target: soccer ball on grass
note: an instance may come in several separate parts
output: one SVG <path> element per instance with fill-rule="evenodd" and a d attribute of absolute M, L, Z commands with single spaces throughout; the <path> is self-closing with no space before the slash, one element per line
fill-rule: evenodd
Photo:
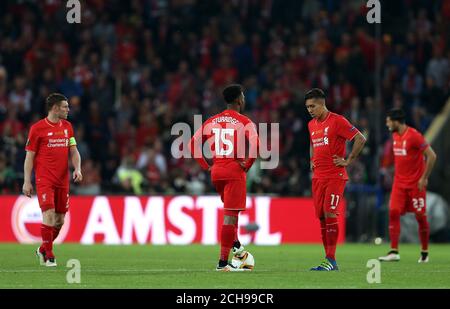
<path fill-rule="evenodd" d="M 253 256 L 250 252 L 246 251 L 245 251 L 240 255 L 242 256 L 234 256 L 231 263 L 234 267 L 242 269 L 254 270 L 255 260 Z"/>

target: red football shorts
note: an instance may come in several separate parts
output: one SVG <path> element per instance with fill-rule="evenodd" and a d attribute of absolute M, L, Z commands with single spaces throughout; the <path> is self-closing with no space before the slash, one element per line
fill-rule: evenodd
<path fill-rule="evenodd" d="M 392 189 L 390 201 L 390 209 L 397 209 L 402 216 L 407 212 L 412 212 L 418 214 L 426 214 L 426 189 L 419 191 L 418 187 L 412 188 L 400 188 L 394 185 Z"/>
<path fill-rule="evenodd" d="M 343 198 L 344 189 L 345 189 L 346 180 L 338 179 L 318 179 L 314 178 L 312 181 L 312 189 L 313 201 L 315 209 L 316 217 L 320 219 L 324 218 L 324 212 L 332 213 L 338 215 L 339 213 L 339 205 Z"/>
<path fill-rule="evenodd" d="M 217 180 L 212 182 L 215 187 L 217 192 L 220 194 L 222 202 L 224 203 L 224 209 L 227 210 L 242 210 L 242 211 L 246 209 L 246 180 L 232 179 L 234 180 Z"/>
<path fill-rule="evenodd" d="M 36 187 L 37 194 L 40 207 L 43 212 L 50 209 L 55 209 L 55 213 L 67 213 L 69 206 L 69 188 L 56 187 L 51 185 L 42 184 Z"/>

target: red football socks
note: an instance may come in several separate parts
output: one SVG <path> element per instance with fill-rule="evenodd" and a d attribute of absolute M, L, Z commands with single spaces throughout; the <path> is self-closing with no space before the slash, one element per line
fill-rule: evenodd
<path fill-rule="evenodd" d="M 398 246 L 400 233 L 400 215 L 399 213 L 395 211 L 391 211 L 389 214 L 389 232 L 391 243 L 391 249 L 398 250 Z"/>
<path fill-rule="evenodd" d="M 54 227 L 53 228 L 53 241 L 58 237 L 60 230 L 60 228 Z"/>
<path fill-rule="evenodd" d="M 238 221 L 235 221 L 237 222 L 233 225 L 235 230 L 235 237 L 234 242 L 239 242 L 238 235 Z"/>
<path fill-rule="evenodd" d="M 54 258 L 54 255 L 52 250 L 53 248 L 53 227 L 45 225 L 46 224 L 41 224 L 41 230 L 42 242 L 43 240 L 41 247 L 45 253 L 46 258 Z"/>
<path fill-rule="evenodd" d="M 416 216 L 417 221 L 419 226 L 419 235 L 421 243 L 422 249 L 422 251 L 427 251 L 428 249 L 429 235 L 429 225 L 427 220 L 427 216 Z"/>
<path fill-rule="evenodd" d="M 326 231 L 326 257 L 335 260 L 336 244 L 337 244 L 338 234 L 339 229 L 338 228 L 338 223 L 337 218 L 327 218 L 325 219 Z"/>
<path fill-rule="evenodd" d="M 235 225 L 224 225 L 222 226 L 221 237 L 221 247 L 220 260 L 224 261 L 228 261 L 229 254 L 234 242 L 236 238 L 236 232 Z"/>
<path fill-rule="evenodd" d="M 321 231 L 322 241 L 325 252 L 326 254 L 327 252 L 327 244 L 326 229 L 326 225 L 325 220 L 320 220 Z"/>

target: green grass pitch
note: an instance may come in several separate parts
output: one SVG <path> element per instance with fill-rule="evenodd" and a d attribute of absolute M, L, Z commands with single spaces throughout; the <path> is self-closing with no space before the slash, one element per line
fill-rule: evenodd
<path fill-rule="evenodd" d="M 388 245 L 346 244 L 338 247 L 337 258 L 341 270 L 337 272 L 310 272 L 309 268 L 321 262 L 323 258 L 323 248 L 318 245 L 247 246 L 248 250 L 255 256 L 255 271 L 242 273 L 219 273 L 214 271 L 220 247 L 195 245 L 185 246 L 153 246 L 149 245 L 113 246 L 96 245 L 90 246 L 70 244 L 56 245 L 55 251 L 58 266 L 50 269 L 39 265 L 34 255 L 35 245 L 0 244 L 0 288 L 163 288 L 167 289 L 176 288 L 184 289 L 189 288 L 266 288 L 401 288 L 450 288 L 450 245 L 434 244 L 430 246 L 430 262 L 426 264 L 417 264 L 420 249 L 418 245 L 401 245 L 401 262 L 381 263 L 381 283 L 368 284 L 366 277 L 369 269 L 366 265 L 368 260 L 384 254 L 388 251 Z M 69 259 L 78 259 L 81 264 L 81 283 L 68 284 L 66 280 L 67 272 L 71 269 L 65 266 Z"/>

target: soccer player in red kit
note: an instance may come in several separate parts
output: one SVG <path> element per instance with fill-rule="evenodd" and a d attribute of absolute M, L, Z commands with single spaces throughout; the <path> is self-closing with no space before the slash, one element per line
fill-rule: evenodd
<path fill-rule="evenodd" d="M 233 248 L 233 255 L 239 258 L 243 258 L 246 252 L 238 239 L 238 220 L 239 212 L 246 210 L 246 172 L 250 169 L 256 158 L 258 143 L 258 135 L 254 123 L 247 117 L 242 114 L 245 106 L 245 99 L 242 86 L 233 84 L 226 87 L 223 91 L 223 96 L 228 108 L 204 122 L 202 126 L 194 135 L 189 145 L 191 153 L 203 169 L 211 172 L 211 179 L 224 204 L 224 216 L 221 234 L 221 248 L 219 260 L 216 271 L 240 271 L 245 270 L 236 268 L 228 262 L 230 252 Z M 203 156 L 202 150 L 204 142 L 208 143 L 213 157 L 213 163 L 211 167 Z M 249 158 L 245 156 L 245 140 L 249 142 Z"/>
<path fill-rule="evenodd" d="M 311 169 L 313 171 L 312 192 L 316 216 L 320 220 L 322 240 L 326 255 L 325 261 L 318 266 L 310 269 L 316 271 L 329 271 L 338 270 L 335 254 L 339 228 L 337 218 L 340 202 L 342 201 L 345 185 L 348 178 L 345 167 L 349 165 L 358 155 L 364 146 L 366 139 L 347 119 L 340 115 L 330 112 L 327 108 L 325 102 L 326 95 L 321 89 L 315 88 L 307 92 L 305 96 L 305 105 L 313 119 L 308 124 L 311 141 L 310 145 Z M 354 140 L 352 151 L 345 160 L 345 148 L 347 140 Z"/>
<path fill-rule="evenodd" d="M 429 228 L 426 213 L 426 188 L 428 183 L 428 179 L 436 160 L 436 155 L 432 148 L 425 140 L 421 133 L 405 124 L 405 113 L 400 109 L 393 109 L 387 113 L 386 124 L 388 128 L 393 134 L 394 172 L 394 180 L 391 194 L 389 216 L 389 232 L 391 243 L 391 249 L 386 256 L 379 257 L 379 261 L 399 261 L 400 257 L 398 247 L 400 232 L 400 216 L 408 212 L 413 212 L 417 220 L 419 227 L 419 233 L 421 244 L 421 255 L 418 261 L 420 263 L 425 263 L 429 261 L 428 254 Z"/>
<path fill-rule="evenodd" d="M 72 125 L 66 120 L 69 112 L 69 105 L 66 97 L 62 94 L 54 93 L 47 96 L 46 105 L 48 112 L 48 116 L 32 125 L 30 129 L 26 145 L 26 156 L 24 164 L 24 176 L 23 193 L 30 198 L 34 190 L 30 177 L 34 167 L 35 173 L 36 192 L 43 217 L 41 228 L 42 244 L 36 251 L 41 265 L 52 267 L 57 266 L 53 248 L 53 242 L 57 237 L 64 222 L 64 218 L 69 206 L 69 168 L 68 163 L 69 155 L 75 169 L 73 173 L 73 181 L 78 182 L 82 181 L 81 164 L 81 158 L 76 146 Z"/>

